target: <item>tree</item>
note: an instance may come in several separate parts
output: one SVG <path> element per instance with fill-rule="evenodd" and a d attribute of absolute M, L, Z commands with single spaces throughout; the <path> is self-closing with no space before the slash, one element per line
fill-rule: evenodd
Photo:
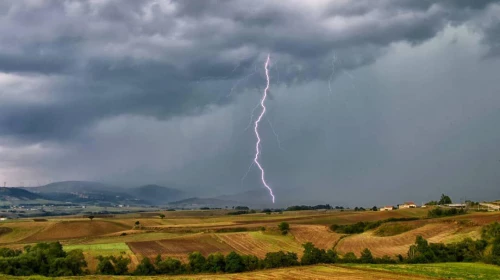
<path fill-rule="evenodd" d="M 336 263 L 338 260 L 338 255 L 334 248 L 327 250 L 326 255 L 326 259 L 325 263 Z"/>
<path fill-rule="evenodd" d="M 439 205 L 450 204 L 452 203 L 452 201 L 450 197 L 444 194 L 442 194 L 440 199 L 438 203 Z"/>
<path fill-rule="evenodd" d="M 361 263 L 373 263 L 374 261 L 373 255 L 372 255 L 371 251 L 367 248 L 365 248 L 361 253 L 361 255 L 359 259 Z"/>
<path fill-rule="evenodd" d="M 211 254 L 209 255 L 206 260 L 206 266 L 205 271 L 214 273 L 223 272 L 225 271 L 225 267 L 226 265 L 224 255 L 218 252 L 219 253 Z"/>
<path fill-rule="evenodd" d="M 115 270 L 115 274 L 118 275 L 124 275 L 128 274 L 128 266 L 131 262 L 131 260 L 130 258 L 126 258 L 122 256 L 118 256 L 120 257 L 112 257 L 112 260 L 114 264 Z"/>
<path fill-rule="evenodd" d="M 288 232 L 290 228 L 289 224 L 286 222 L 281 222 L 278 226 L 279 229 L 283 235 L 286 235 Z"/>
<path fill-rule="evenodd" d="M 261 263 L 257 256 L 250 255 L 242 255 L 241 258 L 242 258 L 242 262 L 244 266 L 244 270 L 247 271 L 252 271 L 258 269 L 259 269 Z"/>
<path fill-rule="evenodd" d="M 288 252 L 286 253 L 282 251 L 277 251 L 279 252 L 273 252 L 267 253 L 263 261 L 263 264 L 264 268 L 271 268 L 288 267 L 292 266 L 299 265 L 298 258 L 296 253 Z"/>
<path fill-rule="evenodd" d="M 304 265 L 310 265 L 320 263 L 324 263 L 328 262 L 327 259 L 325 250 L 316 248 L 310 241 L 302 245 L 304 247 L 304 251 L 303 255 L 301 259 L 301 264 Z"/>
<path fill-rule="evenodd" d="M 177 274 L 181 274 L 183 271 L 182 263 L 179 260 L 168 257 L 157 265 L 159 274 L 168 274 L 172 275 Z"/>
<path fill-rule="evenodd" d="M 371 210 L 374 211 L 378 211 L 378 208 L 375 206 L 373 206 Z"/>
<path fill-rule="evenodd" d="M 225 259 L 225 271 L 229 273 L 236 273 L 244 271 L 245 268 L 242 257 L 238 254 L 233 251 L 227 255 Z"/>
<path fill-rule="evenodd" d="M 87 217 L 90 219 L 91 222 L 93 220 L 95 216 L 91 215 Z"/>
<path fill-rule="evenodd" d="M 188 262 L 188 264 L 191 271 L 191 272 L 195 273 L 199 273 L 204 272 L 204 271 L 206 267 L 206 260 L 204 256 L 199 252 L 193 252 L 188 255 L 189 264 Z"/>
<path fill-rule="evenodd" d="M 158 216 L 162 219 L 166 218 L 165 217 L 165 215 L 163 214 L 161 214 Z"/>
<path fill-rule="evenodd" d="M 156 270 L 149 258 L 145 257 L 145 259 L 144 257 L 138 266 L 137 266 L 135 271 L 134 272 L 135 275 L 154 275 L 156 274 Z"/>
<path fill-rule="evenodd" d="M 342 259 L 342 262 L 347 263 L 354 263 L 358 262 L 358 260 L 356 256 L 353 252 L 349 252 L 345 254 Z"/>
<path fill-rule="evenodd" d="M 115 275 L 116 273 L 115 269 L 111 261 L 110 257 L 107 257 L 99 256 L 95 258 L 100 261 L 99 262 L 97 266 L 96 271 L 98 274 L 107 275 Z"/>

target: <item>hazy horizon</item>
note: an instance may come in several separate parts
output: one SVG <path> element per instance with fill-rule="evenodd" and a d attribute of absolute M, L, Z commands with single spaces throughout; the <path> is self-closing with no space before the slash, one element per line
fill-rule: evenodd
<path fill-rule="evenodd" d="M 412 200 L 418 203 L 438 199 L 442 192 L 457 200 L 463 197 L 473 200 L 500 199 L 500 82 L 500 6 L 499 1 L 401 1 L 397 0 L 293 1 L 253 1 L 251 6 L 242 1 L 12 1 L 0 2 L 0 88 L 0 180 L 9 186 L 44 185 L 50 182 L 73 180 L 94 181 L 129 187 L 147 184 L 170 185 L 206 197 L 263 189 L 258 170 L 254 165 L 246 175 L 255 153 L 255 137 L 251 120 L 261 111 L 255 110 L 266 84 L 263 62 L 270 53 L 270 97 L 266 102 L 267 112 L 260 124 L 262 154 L 260 160 L 266 171 L 266 179 L 277 194 L 277 200 L 343 202 L 347 205 L 381 205 Z"/>

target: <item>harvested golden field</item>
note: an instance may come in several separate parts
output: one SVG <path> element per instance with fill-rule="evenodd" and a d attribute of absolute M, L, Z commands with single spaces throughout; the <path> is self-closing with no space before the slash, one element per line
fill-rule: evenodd
<path fill-rule="evenodd" d="M 393 256 L 399 254 L 405 255 L 407 252 L 410 245 L 414 244 L 417 235 L 421 235 L 430 242 L 445 242 L 463 229 L 455 223 L 430 223 L 418 228 L 393 236 L 380 237 L 375 235 L 373 231 L 363 233 L 350 236 L 341 240 L 336 247 L 341 253 L 352 252 L 358 255 L 365 248 L 370 249 L 374 256 L 381 256 L 386 255 Z"/>
<path fill-rule="evenodd" d="M 319 225 L 295 225 L 290 230 L 291 234 L 295 237 L 295 239 L 299 244 L 303 244 L 307 242 L 311 242 L 317 247 L 323 249 L 331 249 L 340 239 L 344 234 L 341 234 L 330 231 L 327 226 Z"/>
<path fill-rule="evenodd" d="M 30 236 L 23 240 L 25 242 L 33 242 L 58 240 L 87 237 L 93 237 L 121 231 L 128 229 L 128 227 L 122 224 L 113 222 L 96 220 L 92 221 L 88 220 L 89 221 L 66 221 L 54 223 L 35 234 Z"/>
<path fill-rule="evenodd" d="M 44 230 L 51 227 L 56 223 L 52 222 L 39 222 L 27 221 L 25 222 L 13 222 L 4 224 L 2 227 L 11 229 L 12 231 L 7 232 L 1 235 L 0 236 L 0 243 L 13 243 L 18 242 L 31 236 L 35 235 Z"/>
<path fill-rule="evenodd" d="M 293 237 L 289 235 L 286 236 L 259 232 L 246 232 L 244 233 L 232 233 L 218 234 L 217 236 L 224 242 L 234 249 L 234 251 L 244 254 L 250 254 L 255 255 L 261 258 L 265 257 L 266 253 L 280 251 L 280 250 L 298 253 L 300 255 L 303 249 L 300 244 Z"/>
<path fill-rule="evenodd" d="M 404 209 L 393 211 L 359 211 L 361 212 L 349 211 L 340 212 L 336 211 L 330 212 L 325 212 L 321 215 L 317 215 L 301 218 L 293 222 L 295 223 L 306 224 L 321 224 L 325 225 L 338 224 L 351 224 L 362 221 L 373 221 L 384 220 L 390 218 L 400 218 L 411 217 L 422 218 L 427 216 L 428 209 L 417 208 L 412 209 Z"/>
<path fill-rule="evenodd" d="M 214 235 L 212 234 L 201 234 L 185 237 L 153 241 L 128 242 L 127 244 L 135 254 L 148 257 L 154 257 L 159 254 L 163 256 L 169 256 L 184 260 L 186 259 L 188 254 L 192 252 L 197 251 L 206 256 L 211 253 L 220 252 L 225 254 L 233 251 L 233 248 L 223 242 Z"/>
<path fill-rule="evenodd" d="M 130 276 L 117 276 L 91 275 L 82 277 L 78 277 L 78 279 L 95 280 L 142 279 L 156 280 L 163 279 L 203 279 L 207 280 L 216 279 L 249 280 L 272 279 L 301 280 L 359 280 L 410 280 L 441 279 L 430 276 L 424 275 L 409 274 L 402 272 L 396 272 L 354 267 L 346 267 L 331 265 L 317 265 L 313 266 L 308 266 L 263 270 L 252 272 L 233 274 L 210 274 L 170 276 L 166 275 L 156 276 L 142 276 L 138 277 Z M 5 279 L 16 280 L 22 278 L 11 276 L 1 276 Z M 58 279 L 64 280 L 77 278 L 72 277 L 58 277 Z M 35 279 L 45 280 L 50 278 L 37 276 Z"/>

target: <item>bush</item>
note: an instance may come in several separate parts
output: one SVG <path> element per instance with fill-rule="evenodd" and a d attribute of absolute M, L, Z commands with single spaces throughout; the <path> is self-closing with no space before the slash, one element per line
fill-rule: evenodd
<path fill-rule="evenodd" d="M 463 209 L 455 209 L 457 208 L 444 209 L 440 207 L 437 207 L 437 208 L 430 210 L 429 209 L 428 216 L 430 218 L 434 218 L 448 216 L 452 216 L 456 215 L 465 214 L 467 210 Z"/>
<path fill-rule="evenodd" d="M 341 262 L 346 263 L 356 263 L 358 262 L 358 258 L 356 256 L 353 252 L 348 252 L 342 257 Z"/>
<path fill-rule="evenodd" d="M 226 264 L 224 255 L 220 253 L 214 253 L 216 254 L 211 254 L 207 257 L 206 262 L 206 266 L 205 271 L 214 273 L 223 272 L 225 271 L 225 268 Z"/>
<path fill-rule="evenodd" d="M 242 262 L 245 268 L 245 271 L 252 271 L 261 268 L 261 262 L 256 256 L 250 255 L 243 255 L 242 257 L 241 255 Z"/>
<path fill-rule="evenodd" d="M 238 215 L 249 214 L 249 211 L 241 210 L 240 211 L 236 211 L 227 213 L 227 215 Z"/>
<path fill-rule="evenodd" d="M 26 276 L 36 274 L 47 276 L 75 276 L 83 274 L 83 268 L 87 266 L 83 254 L 82 250 L 73 250 L 67 253 L 63 250 L 62 245 L 58 242 L 51 243 L 39 243 L 33 246 L 25 246 L 23 254 L 16 250 L 4 249 L 0 250 L 3 256 L 0 260 L 0 274 L 4 274 L 20 276 Z"/>
<path fill-rule="evenodd" d="M 304 250 L 303 255 L 301 259 L 301 264 L 304 265 L 309 265 L 321 263 L 328 263 L 328 260 L 326 252 L 324 249 L 319 249 L 314 246 L 311 242 L 306 242 L 308 243 L 303 244 Z"/>
<path fill-rule="evenodd" d="M 374 263 L 374 259 L 371 252 L 368 248 L 365 248 L 361 253 L 359 260 L 362 263 Z"/>
<path fill-rule="evenodd" d="M 99 260 L 96 271 L 97 274 L 108 275 L 115 275 L 116 273 L 115 269 L 112 263 L 111 262 L 110 257 L 107 257 L 99 256 L 95 258 Z"/>
<path fill-rule="evenodd" d="M 204 256 L 199 252 L 193 252 L 188 255 L 188 260 L 189 260 L 188 264 L 189 266 L 190 272 L 195 273 L 200 273 L 205 271 L 206 264 L 206 260 Z"/>
<path fill-rule="evenodd" d="M 289 224 L 286 222 L 281 222 L 278 226 L 278 228 L 284 236 L 285 235 L 288 233 L 288 232 L 290 228 Z"/>
<path fill-rule="evenodd" d="M 282 251 L 278 251 L 280 252 L 275 252 L 267 253 L 264 260 L 263 261 L 263 266 L 266 268 L 271 268 L 288 267 L 292 266 L 299 265 L 297 254 L 289 252 L 286 253 Z"/>
<path fill-rule="evenodd" d="M 184 272 L 182 264 L 179 260 L 168 257 L 164 260 L 160 261 L 157 265 L 157 270 L 159 274 L 168 274 L 173 275 L 180 274 Z"/>
<path fill-rule="evenodd" d="M 138 266 L 137 266 L 135 272 L 134 270 L 134 275 L 144 276 L 147 275 L 154 275 L 156 274 L 156 270 L 154 266 L 151 262 L 149 258 L 145 257 L 145 259 L 144 257 Z"/>
<path fill-rule="evenodd" d="M 226 256 L 225 261 L 225 271 L 229 273 L 234 273 L 241 272 L 245 270 L 245 268 L 242 257 L 238 254 L 233 251 Z"/>

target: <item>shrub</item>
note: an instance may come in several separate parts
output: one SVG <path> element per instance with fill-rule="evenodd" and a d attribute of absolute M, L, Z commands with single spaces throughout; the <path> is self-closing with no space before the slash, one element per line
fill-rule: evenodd
<path fill-rule="evenodd" d="M 374 263 L 374 259 L 371 252 L 368 248 L 365 248 L 361 253 L 359 260 L 362 263 Z"/>
<path fill-rule="evenodd" d="M 341 261 L 344 263 L 356 263 L 358 262 L 358 258 L 356 256 L 353 252 L 348 252 L 342 257 Z"/>
<path fill-rule="evenodd" d="M 241 272 L 245 270 L 245 268 L 242 257 L 240 255 L 233 251 L 226 256 L 225 261 L 225 271 L 229 273 L 234 273 Z"/>
<path fill-rule="evenodd" d="M 278 228 L 284 236 L 285 235 L 288 233 L 288 232 L 290 228 L 289 224 L 286 222 L 281 222 L 278 226 Z"/>
<path fill-rule="evenodd" d="M 223 272 L 225 271 L 225 268 L 226 264 L 224 255 L 220 253 L 214 253 L 216 254 L 211 254 L 207 257 L 206 262 L 206 266 L 205 271 L 214 273 Z"/>
<path fill-rule="evenodd" d="M 138 275 L 142 276 L 147 275 L 154 275 L 156 274 L 156 270 L 154 266 L 151 262 L 149 258 L 145 257 L 147 258 L 143 258 L 139 265 L 137 266 L 135 272 L 134 270 L 134 275 Z"/>
<path fill-rule="evenodd" d="M 169 257 L 164 260 L 160 261 L 157 265 L 157 270 L 159 274 L 168 274 L 172 275 L 184 273 L 183 268 L 181 261 Z"/>
<path fill-rule="evenodd" d="M 299 265 L 297 254 L 289 252 L 286 253 L 282 251 L 278 251 L 280 252 L 275 252 L 267 253 L 264 260 L 263 261 L 263 266 L 266 268 L 271 268 L 288 267 L 292 266 Z"/>
<path fill-rule="evenodd" d="M 195 273 L 199 273 L 204 271 L 206 266 L 206 260 L 204 256 L 199 252 L 193 252 L 188 255 L 188 260 L 189 260 L 188 264 L 191 272 Z"/>

